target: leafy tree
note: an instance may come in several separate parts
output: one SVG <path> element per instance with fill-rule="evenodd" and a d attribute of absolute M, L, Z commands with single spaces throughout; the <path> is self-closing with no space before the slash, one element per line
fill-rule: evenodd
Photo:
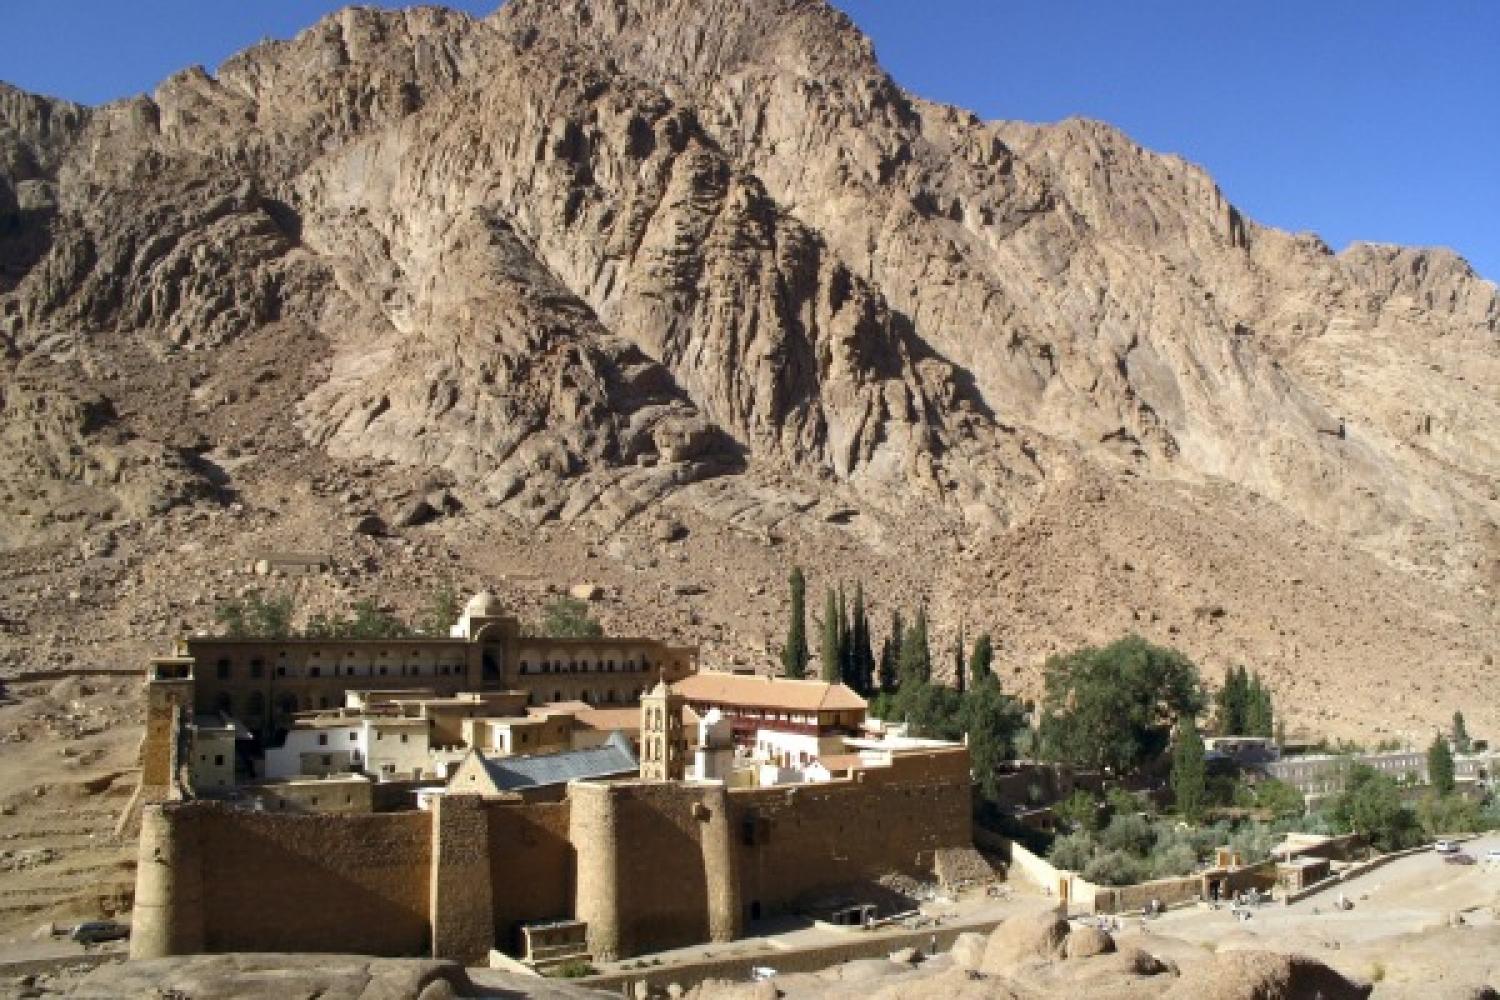
<path fill-rule="evenodd" d="M 421 620 L 421 629 L 424 634 L 432 636 L 445 636 L 457 620 L 461 610 L 461 605 L 458 591 L 450 581 L 444 581 L 431 594 Z"/>
<path fill-rule="evenodd" d="M 840 678 L 841 669 L 840 650 L 840 627 L 838 619 L 838 609 L 833 588 L 829 587 L 825 592 L 824 617 L 822 631 L 821 656 L 821 677 L 825 682 L 836 683 Z"/>
<path fill-rule="evenodd" d="M 1143 856 L 1149 852 L 1154 841 L 1154 833 L 1150 822 L 1137 813 L 1123 813 L 1113 817 L 1107 826 L 1100 832 L 1098 840 L 1102 848 L 1108 851 L 1121 851 L 1136 855 Z"/>
<path fill-rule="evenodd" d="M 781 658 L 785 676 L 795 679 L 804 678 L 809 657 L 805 627 L 805 580 L 801 567 L 794 567 L 789 578 L 791 605 L 789 626 Z"/>
<path fill-rule="evenodd" d="M 1305 802 L 1303 796 L 1294 786 L 1276 779 L 1265 779 L 1255 785 L 1253 791 L 1253 803 L 1256 808 L 1268 811 L 1278 819 L 1299 816 L 1305 811 Z"/>
<path fill-rule="evenodd" d="M 927 683 L 931 681 L 931 659 L 926 612 L 924 608 L 919 610 L 917 618 L 912 627 L 904 633 L 899 651 L 898 667 L 899 683 L 904 686 L 908 684 Z"/>
<path fill-rule="evenodd" d="M 397 638 L 409 635 L 411 630 L 397 618 L 380 610 L 371 599 L 362 599 L 354 605 L 354 618 L 348 625 L 346 635 L 351 638 L 364 639 Z"/>
<path fill-rule="evenodd" d="M 993 677 L 992 665 L 993 661 L 993 647 L 991 638 L 988 633 L 982 633 L 975 641 L 968 665 L 972 685 L 977 686 L 983 679 Z"/>
<path fill-rule="evenodd" d="M 965 735 L 965 726 L 963 698 L 950 687 L 923 682 L 903 683 L 896 695 L 896 713 L 908 723 L 910 735 L 925 738 L 948 740 L 959 740 Z"/>
<path fill-rule="evenodd" d="M 1016 734 L 1024 727 L 1024 716 L 1016 701 L 1002 692 L 997 681 L 991 676 L 962 697 L 962 725 L 967 736 L 972 768 L 981 797 L 991 802 L 998 798 L 998 766 L 1014 755 Z"/>
<path fill-rule="evenodd" d="M 1415 814 L 1403 802 L 1395 781 L 1365 765 L 1355 763 L 1349 769 L 1344 792 L 1335 800 L 1331 815 L 1338 824 L 1365 837 L 1382 850 L 1391 851 L 1414 845 L 1421 839 Z"/>
<path fill-rule="evenodd" d="M 1086 647 L 1065 656 L 1050 657 L 1046 664 L 1041 736 L 1045 753 L 1053 759 L 1121 773 L 1132 772 L 1164 751 L 1172 725 L 1182 714 L 1197 714 L 1204 702 L 1196 667 L 1177 650 L 1153 645 L 1133 634 L 1102 648 Z"/>
<path fill-rule="evenodd" d="M 1080 871 L 1090 863 L 1098 848 L 1093 836 L 1084 829 L 1056 838 L 1049 853 L 1050 862 L 1057 868 L 1070 871 Z"/>
<path fill-rule="evenodd" d="M 904 625 L 899 611 L 893 610 L 890 629 L 883 644 L 878 670 L 878 681 L 880 691 L 889 693 L 896 691 L 900 685 L 899 654 L 904 638 Z"/>
<path fill-rule="evenodd" d="M 1456 794 L 1445 795 L 1429 794 L 1419 800 L 1416 810 L 1417 819 L 1425 833 L 1431 837 L 1455 833 L 1478 832 L 1486 828 L 1485 818 L 1479 806 Z"/>
<path fill-rule="evenodd" d="M 590 616 L 587 602 L 573 598 L 563 597 L 545 606 L 541 635 L 552 637 L 599 637 L 603 635 L 603 629 L 599 622 Z"/>
<path fill-rule="evenodd" d="M 1094 831 L 1100 828 L 1101 812 L 1098 802 L 1094 795 L 1081 788 L 1075 790 L 1071 795 L 1053 807 L 1054 816 L 1071 829 Z"/>
<path fill-rule="evenodd" d="M 1455 763 L 1447 741 L 1442 735 L 1438 734 L 1429 748 L 1427 756 L 1430 783 L 1439 795 L 1447 795 L 1453 793 L 1455 786 Z"/>
<path fill-rule="evenodd" d="M 1472 742 L 1467 730 L 1465 720 L 1461 711 L 1455 711 L 1453 717 L 1452 728 L 1453 750 L 1460 754 L 1467 754 L 1471 752 Z"/>
<path fill-rule="evenodd" d="M 292 597 L 288 594 L 267 598 L 252 593 L 241 601 L 231 601 L 218 607 L 215 613 L 216 621 L 224 627 L 225 636 L 239 638 L 286 638 L 293 635 L 292 620 L 294 610 Z"/>
<path fill-rule="evenodd" d="M 1174 742 L 1172 766 L 1170 780 L 1178 810 L 1188 821 L 1195 822 L 1201 818 L 1205 803 L 1206 779 L 1206 765 L 1204 745 L 1191 715 L 1183 715 L 1179 721 Z"/>
<path fill-rule="evenodd" d="M 1121 850 L 1106 850 L 1093 858 L 1082 870 L 1082 878 L 1100 885 L 1122 886 L 1144 881 L 1149 875 L 1149 870 L 1143 860 Z"/>

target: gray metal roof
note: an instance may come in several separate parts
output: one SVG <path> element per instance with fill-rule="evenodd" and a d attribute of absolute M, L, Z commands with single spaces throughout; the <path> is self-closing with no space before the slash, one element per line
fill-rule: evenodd
<path fill-rule="evenodd" d="M 628 738 L 617 730 L 599 747 L 553 754 L 525 757 L 481 758 L 491 779 L 499 790 L 504 791 L 561 784 L 571 780 L 616 776 L 638 770 L 639 765 Z"/>

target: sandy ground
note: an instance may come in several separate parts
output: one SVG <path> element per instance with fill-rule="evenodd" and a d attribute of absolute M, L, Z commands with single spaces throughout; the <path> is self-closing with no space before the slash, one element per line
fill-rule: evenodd
<path fill-rule="evenodd" d="M 0 704 L 0 911 L 0 963 L 85 953 L 63 936 L 77 921 L 128 916 L 133 896 L 135 841 L 114 837 L 114 827 L 135 786 L 140 734 L 138 672 L 118 677 L 71 678 L 10 686 Z"/>

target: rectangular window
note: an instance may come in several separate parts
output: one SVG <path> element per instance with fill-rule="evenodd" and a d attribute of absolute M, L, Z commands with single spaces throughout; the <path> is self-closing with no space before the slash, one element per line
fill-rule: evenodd
<path fill-rule="evenodd" d="M 224 758 L 221 754 L 219 755 L 215 755 L 215 759 L 214 762 L 216 766 L 223 766 L 224 762 Z"/>
<path fill-rule="evenodd" d="M 217 678 L 220 680 L 226 680 L 230 678 L 231 672 L 231 665 L 229 660 L 225 659 L 220 659 L 217 664 Z"/>
<path fill-rule="evenodd" d="M 327 734 L 319 734 L 318 739 L 318 744 L 321 746 L 326 746 L 328 743 L 328 739 Z"/>
<path fill-rule="evenodd" d="M 313 677 L 319 677 L 321 668 L 317 665 L 309 667 L 308 676 Z"/>
<path fill-rule="evenodd" d="M 356 732 L 351 731 L 348 735 L 350 741 L 357 741 L 357 736 Z"/>
<path fill-rule="evenodd" d="M 283 677 L 287 676 L 287 667 L 283 665 L 278 665 L 276 669 L 276 677 Z"/>
<path fill-rule="evenodd" d="M 263 661 L 257 659 L 250 661 L 250 676 L 257 679 L 263 677 L 264 666 Z"/>

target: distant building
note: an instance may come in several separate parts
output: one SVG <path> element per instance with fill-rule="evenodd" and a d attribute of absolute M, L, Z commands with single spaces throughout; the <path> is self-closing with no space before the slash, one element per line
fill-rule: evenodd
<path fill-rule="evenodd" d="M 157 659 L 155 673 L 190 678 L 194 713 L 225 713 L 265 739 L 279 736 L 299 712 L 334 709 L 344 704 L 347 688 L 380 688 L 389 696 L 404 691 L 438 697 L 467 692 L 517 691 L 528 704 L 576 700 L 599 706 L 636 704 L 641 694 L 659 677 L 671 684 L 696 671 L 697 649 L 643 638 L 558 638 L 522 635 L 518 619 L 505 614 L 496 596 L 484 592 L 471 599 L 448 635 L 392 639 L 285 638 L 268 639 L 197 636 L 182 641 L 174 656 Z"/>

